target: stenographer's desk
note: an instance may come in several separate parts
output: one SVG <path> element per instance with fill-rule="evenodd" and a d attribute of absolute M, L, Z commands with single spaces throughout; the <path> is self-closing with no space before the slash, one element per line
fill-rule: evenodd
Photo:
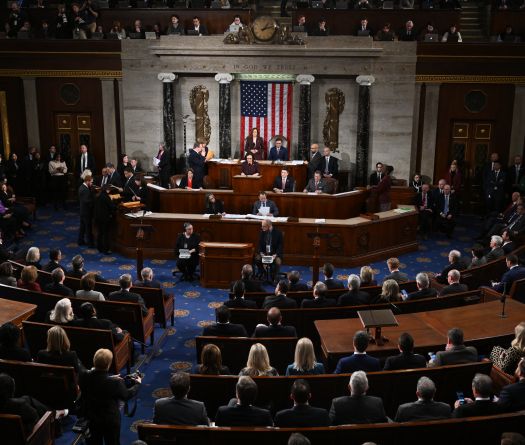
<path fill-rule="evenodd" d="M 414 209 L 400 214 L 393 210 L 378 214 L 379 219 L 372 221 L 362 217 L 357 217 L 346 219 L 326 219 L 324 223 L 316 223 L 314 218 L 299 218 L 298 222 L 275 222 L 275 226 L 284 233 L 284 261 L 289 264 L 311 265 L 313 251 L 311 234 L 318 232 L 329 236 L 321 241 L 320 254 L 322 261 L 331 262 L 337 266 L 353 267 L 411 251 L 417 250 L 416 232 L 417 226 L 417 213 Z M 257 246 L 260 230 L 261 221 L 244 219 L 210 219 L 200 214 L 156 212 L 143 218 L 143 224 L 151 224 L 154 230 L 144 244 L 143 252 L 145 257 L 170 259 L 174 257 L 174 248 L 177 234 L 181 232 L 183 223 L 189 221 L 194 225 L 194 231 L 200 235 L 202 241 L 243 243 L 250 242 Z M 138 219 L 129 217 L 119 211 L 117 218 L 117 234 L 114 249 L 127 256 L 135 255 L 136 231 L 130 225 L 138 223 Z"/>

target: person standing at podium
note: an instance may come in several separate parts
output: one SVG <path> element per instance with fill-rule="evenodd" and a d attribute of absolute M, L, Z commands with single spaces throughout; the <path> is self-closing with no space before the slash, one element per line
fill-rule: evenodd
<path fill-rule="evenodd" d="M 254 161 L 254 157 L 252 154 L 248 154 L 247 156 L 246 154 L 246 159 L 241 165 L 241 176 L 258 176 L 260 175 L 259 166 L 258 162 Z"/>
<path fill-rule="evenodd" d="M 245 138 L 244 154 L 246 158 L 250 153 L 255 160 L 264 160 L 264 143 L 263 138 L 259 136 L 259 132 L 258 128 L 253 128 L 251 133 L 252 134 Z"/>
<path fill-rule="evenodd" d="M 279 213 L 278 209 L 276 205 L 272 200 L 268 200 L 267 196 L 265 191 L 260 191 L 259 194 L 259 200 L 254 203 L 252 211 L 252 214 L 257 215 L 264 216 L 277 217 Z"/>
<path fill-rule="evenodd" d="M 200 237 L 194 233 L 192 224 L 188 222 L 184 224 L 184 232 L 179 234 L 177 240 L 176 239 L 175 253 L 177 257 L 177 267 L 183 274 L 182 280 L 193 281 L 194 277 L 193 276 L 198 263 L 198 260 Z M 189 258 L 184 254 L 189 252 Z"/>
<path fill-rule="evenodd" d="M 264 274 L 262 259 L 263 256 L 273 256 L 273 263 L 269 266 L 273 266 L 273 276 L 278 277 L 283 255 L 283 236 L 281 232 L 273 227 L 271 220 L 263 220 L 261 223 L 261 229 L 258 246 L 258 252 L 255 256 L 255 260 L 260 276 Z"/>

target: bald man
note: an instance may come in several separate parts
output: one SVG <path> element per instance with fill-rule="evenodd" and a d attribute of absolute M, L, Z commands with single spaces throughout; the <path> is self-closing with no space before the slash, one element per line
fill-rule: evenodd
<path fill-rule="evenodd" d="M 319 151 L 319 145 L 315 143 L 311 145 L 310 150 L 310 158 L 308 166 L 308 178 L 306 179 L 310 179 L 313 178 L 315 171 L 319 170 L 320 165 L 322 158 L 322 157 Z"/>

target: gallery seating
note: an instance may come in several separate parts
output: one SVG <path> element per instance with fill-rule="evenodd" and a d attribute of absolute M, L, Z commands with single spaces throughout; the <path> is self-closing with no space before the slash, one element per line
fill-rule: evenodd
<path fill-rule="evenodd" d="M 48 410 L 40 419 L 35 426 L 31 434 L 27 437 L 24 431 L 22 420 L 19 415 L 0 414 L 0 429 L 2 437 L 2 442 L 11 445 L 50 445 L 54 443 L 54 431 L 53 427 L 54 421 L 54 412 Z"/>

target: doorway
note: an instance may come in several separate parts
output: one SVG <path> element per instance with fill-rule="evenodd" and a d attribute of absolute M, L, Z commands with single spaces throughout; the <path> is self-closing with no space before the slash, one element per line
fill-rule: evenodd
<path fill-rule="evenodd" d="M 77 164 L 81 145 L 85 144 L 92 153 L 92 122 L 90 113 L 55 113 L 55 122 L 57 149 L 61 152 L 69 167 L 70 172 L 76 173 L 78 169 Z M 91 173 L 96 174 L 96 172 Z"/>

